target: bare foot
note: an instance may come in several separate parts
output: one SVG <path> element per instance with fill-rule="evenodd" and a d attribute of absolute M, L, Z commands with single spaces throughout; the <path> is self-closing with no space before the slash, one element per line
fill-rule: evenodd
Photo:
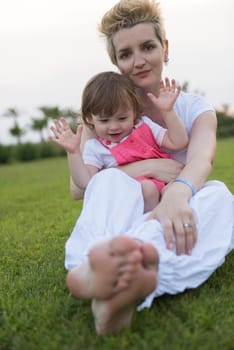
<path fill-rule="evenodd" d="M 144 268 L 147 269 L 152 269 L 156 272 L 158 268 L 159 256 L 157 251 L 153 245 L 149 243 L 142 243 L 141 247 L 141 251 L 143 256 L 142 263 Z"/>
<path fill-rule="evenodd" d="M 150 245 L 144 246 L 145 262 L 146 268 L 142 264 L 138 265 L 138 270 L 128 287 L 128 288 L 122 290 L 107 300 L 98 300 L 94 299 L 92 302 L 92 309 L 95 321 L 95 325 L 97 333 L 102 334 L 115 333 L 120 331 L 124 327 L 130 325 L 135 306 L 155 289 L 157 284 L 157 273 L 158 255 L 156 250 Z"/>
<path fill-rule="evenodd" d="M 103 300 L 108 298 L 128 287 L 138 272 L 138 269 L 142 261 L 141 244 L 131 238 L 124 236 L 118 236 L 109 241 L 100 243 L 94 246 L 90 251 L 88 260 L 80 266 L 70 271 L 67 276 L 67 285 L 70 291 L 78 298 L 99 299 Z"/>

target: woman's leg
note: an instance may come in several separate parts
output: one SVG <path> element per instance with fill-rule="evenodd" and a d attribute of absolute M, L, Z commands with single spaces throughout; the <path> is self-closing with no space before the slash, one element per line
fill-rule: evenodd
<path fill-rule="evenodd" d="M 106 169 L 94 176 L 87 187 L 83 204 L 83 208 L 81 214 L 78 219 L 71 235 L 66 243 L 65 256 L 65 267 L 70 270 L 78 266 L 86 260 L 88 253 L 92 246 L 101 241 L 106 241 L 116 236 L 121 235 L 129 229 L 136 220 L 143 218 L 144 203 L 140 184 L 136 181 L 117 169 Z"/>
<path fill-rule="evenodd" d="M 76 296 L 80 298 L 106 298 L 116 292 L 126 287 L 126 286 L 134 276 L 135 271 L 142 257 L 139 246 L 136 240 L 129 239 L 125 237 L 121 240 L 116 240 L 112 238 L 120 236 L 130 228 L 133 222 L 142 217 L 143 211 L 143 199 L 140 184 L 117 169 L 108 169 L 95 176 L 87 188 L 84 200 L 82 212 L 69 239 L 66 244 L 66 252 L 65 265 L 69 272 L 67 278 L 67 284 L 70 291 Z"/>
<path fill-rule="evenodd" d="M 144 302 L 139 306 L 138 311 L 145 307 L 150 307 L 155 297 L 165 294 L 177 294 L 189 288 L 196 288 L 206 281 L 213 272 L 225 261 L 225 257 L 234 247 L 233 218 L 233 196 L 228 190 L 225 185 L 217 181 L 210 181 L 192 199 L 190 203 L 195 215 L 198 228 L 198 240 L 191 256 L 187 255 L 177 256 L 176 252 L 168 250 L 166 247 L 161 226 L 159 222 L 155 220 L 146 221 L 138 224 L 126 233 L 130 237 L 143 240 L 150 243 L 142 245 L 148 248 L 142 253 L 143 257 L 147 256 L 146 264 L 151 270 L 149 275 L 144 274 L 146 289 L 141 289 L 142 284 L 137 285 L 136 281 L 132 280 L 127 289 L 120 292 L 113 297 L 106 301 L 93 301 L 93 310 L 96 322 L 96 328 L 98 333 L 106 333 L 120 330 L 125 325 L 130 324 L 133 310 L 138 300 L 138 296 L 143 295 L 151 287 L 149 281 L 153 281 L 156 277 L 156 287 L 154 291 L 148 294 Z M 156 273 L 157 269 L 157 258 L 155 258 L 155 250 L 159 257 L 158 274 Z M 144 257 L 142 263 L 142 267 L 144 267 Z M 158 248 L 154 250 L 153 246 Z M 134 291 L 138 291 L 136 295 Z"/>
<path fill-rule="evenodd" d="M 99 333 L 111 332 L 121 328 L 130 322 L 133 310 L 139 301 L 155 289 L 156 285 L 156 274 L 158 263 L 158 255 L 155 248 L 149 244 L 143 244 L 138 240 L 123 235 L 135 221 L 143 221 L 143 198 L 140 184 L 118 170 L 113 168 L 96 175 L 88 187 L 84 201 L 84 208 L 71 236 L 66 245 L 66 256 L 65 265 L 70 271 L 67 277 L 67 284 L 70 291 L 78 298 L 92 298 L 96 328 Z"/>
<path fill-rule="evenodd" d="M 198 239 L 195 247 L 190 255 L 182 255 L 178 256 L 175 251 L 171 251 L 166 248 L 161 225 L 157 220 L 152 220 L 135 223 L 131 229 L 124 234 L 130 237 L 146 242 L 158 250 L 159 257 L 158 281 L 157 286 L 154 292 L 150 294 L 140 306 L 139 310 L 145 307 L 150 307 L 155 297 L 165 294 L 176 294 L 190 288 L 196 288 L 206 281 L 210 276 L 225 260 L 226 255 L 234 248 L 233 225 L 233 196 L 223 183 L 216 181 L 210 181 L 191 199 L 190 203 L 194 213 L 198 230 Z M 143 216 L 147 218 L 147 214 Z"/>
<path fill-rule="evenodd" d="M 145 307 L 150 307 L 155 297 L 165 294 L 176 294 L 190 288 L 196 288 L 206 281 L 210 276 L 225 260 L 226 255 L 234 248 L 233 243 L 233 196 L 223 183 L 216 181 L 210 181 L 191 199 L 190 204 L 193 210 L 195 216 L 198 232 L 198 239 L 195 247 L 190 255 L 182 255 L 178 256 L 175 252 L 167 249 L 165 243 L 161 226 L 156 220 L 152 220 L 146 221 L 134 227 L 126 233 L 129 236 L 137 238 L 141 237 L 143 241 L 152 243 L 157 248 L 159 255 L 158 284 L 156 290 L 150 294 L 139 308 L 139 310 Z"/>
<path fill-rule="evenodd" d="M 131 179 L 117 170 L 110 176 L 104 176 L 100 182 L 101 177 L 94 183 L 96 188 L 96 195 L 103 193 L 104 200 L 99 202 L 94 200 L 90 208 L 91 213 L 96 207 L 101 209 L 104 204 L 105 210 L 109 208 L 109 212 L 95 217 L 94 224 L 89 230 L 90 217 L 82 216 L 82 225 L 87 228 L 88 239 L 85 243 L 86 255 L 77 254 L 79 240 L 70 240 L 73 244 L 66 246 L 67 260 L 78 265 L 86 259 L 92 240 L 96 242 L 101 238 L 111 241 L 114 235 L 125 235 L 148 243 L 152 249 L 158 250 L 159 258 L 158 284 L 154 292 L 149 295 L 140 307 L 150 307 L 154 298 L 165 293 L 174 294 L 181 292 L 188 288 L 195 288 L 206 280 L 224 260 L 231 246 L 233 219 L 233 197 L 223 184 L 216 182 L 209 183 L 192 198 L 191 203 L 196 219 L 198 227 L 198 242 L 191 256 L 183 255 L 178 257 L 175 252 L 166 249 L 161 226 L 157 220 L 144 221 L 148 215 L 142 215 L 143 203 L 140 186 L 137 188 L 137 182 Z M 137 301 L 144 293 L 135 283 L 134 277 L 128 281 L 128 287 L 110 296 L 109 300 L 103 300 L 98 303 L 94 296 L 93 309 L 94 315 L 97 320 L 96 325 L 99 332 L 114 331 L 113 325 L 118 317 L 120 320 L 118 329 L 130 322 L 133 308 Z M 144 261 L 149 261 L 144 257 L 148 254 L 142 253 L 142 264 L 135 263 L 135 276 L 140 276 L 139 270 L 148 282 L 145 273 Z M 152 271 L 156 275 L 157 262 L 151 264 L 147 263 L 148 268 L 152 266 Z M 102 191 L 108 178 L 107 189 L 113 189 L 112 194 Z M 106 254 L 108 245 L 104 245 L 101 255 Z M 132 286 L 140 290 L 137 295 L 132 292 Z M 116 254 L 121 259 L 129 254 Z M 109 262 L 112 256 L 107 254 Z M 122 192 L 122 202 L 119 201 Z M 130 310 L 126 305 L 131 304 Z M 75 236 L 79 237 L 75 229 Z M 120 214 L 123 213 L 123 222 Z M 113 203 L 112 208 L 109 203 Z M 73 245 L 74 250 L 70 249 Z"/>

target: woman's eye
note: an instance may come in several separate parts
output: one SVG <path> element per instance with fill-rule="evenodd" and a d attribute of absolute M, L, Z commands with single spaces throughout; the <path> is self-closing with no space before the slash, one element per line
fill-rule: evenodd
<path fill-rule="evenodd" d="M 144 47 L 144 50 L 149 51 L 155 48 L 154 47 L 153 45 L 148 45 Z"/>
<path fill-rule="evenodd" d="M 123 59 L 122 60 L 126 59 L 130 57 L 130 53 L 128 52 L 124 52 L 126 53 L 122 53 L 119 57 L 119 59 Z"/>

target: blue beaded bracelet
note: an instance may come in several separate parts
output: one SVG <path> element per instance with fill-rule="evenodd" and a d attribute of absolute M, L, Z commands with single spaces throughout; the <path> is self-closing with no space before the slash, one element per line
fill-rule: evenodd
<path fill-rule="evenodd" d="M 175 182 L 179 182 L 184 184 L 188 186 L 191 190 L 193 196 L 195 195 L 196 191 L 192 183 L 186 179 L 181 177 L 177 178 L 173 181 Z"/>

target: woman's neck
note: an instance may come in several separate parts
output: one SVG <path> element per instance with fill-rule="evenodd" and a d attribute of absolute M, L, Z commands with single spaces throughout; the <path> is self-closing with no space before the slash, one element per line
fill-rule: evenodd
<path fill-rule="evenodd" d="M 137 93 L 140 97 L 140 98 L 143 103 L 143 114 L 147 116 L 153 121 L 164 127 L 165 127 L 165 124 L 161 117 L 161 114 L 159 110 L 152 102 L 147 95 L 148 92 L 150 92 L 157 96 L 157 92 L 150 90 L 144 91 L 146 90 L 140 89 L 136 91 L 138 92 Z"/>

